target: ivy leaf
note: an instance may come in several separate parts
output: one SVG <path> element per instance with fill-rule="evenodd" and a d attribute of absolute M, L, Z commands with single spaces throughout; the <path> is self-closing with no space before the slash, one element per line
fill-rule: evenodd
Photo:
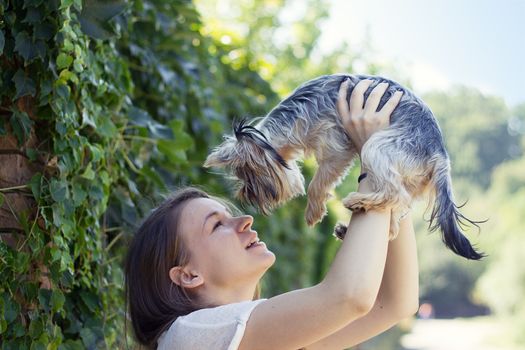
<path fill-rule="evenodd" d="M 81 341 L 77 339 L 77 340 L 66 339 L 62 344 L 61 343 L 59 349 L 62 350 L 78 350 L 85 349 L 85 348 Z"/>
<path fill-rule="evenodd" d="M 60 53 L 57 58 L 56 62 L 57 64 L 57 68 L 60 70 L 69 67 L 73 61 L 73 57 L 70 56 L 64 53 Z"/>
<path fill-rule="evenodd" d="M 114 137 L 118 131 L 118 130 L 114 124 L 111 120 L 109 116 L 104 116 L 99 119 L 99 124 L 97 130 L 100 135 L 107 137 Z"/>
<path fill-rule="evenodd" d="M 52 292 L 51 290 L 42 288 L 38 290 L 38 300 L 41 307 L 47 312 L 49 312 L 50 308 L 50 300 Z"/>
<path fill-rule="evenodd" d="M 95 348 L 96 346 L 97 336 L 95 332 L 94 332 L 89 328 L 84 328 L 80 331 L 80 335 L 83 343 L 86 348 Z"/>
<path fill-rule="evenodd" d="M 41 195 L 41 183 L 42 175 L 39 173 L 35 173 L 37 174 L 33 175 L 29 183 L 33 195 L 37 201 L 40 199 Z"/>
<path fill-rule="evenodd" d="M 23 144 L 30 134 L 33 123 L 26 112 L 22 112 L 17 110 L 15 110 L 12 115 L 10 119 L 10 123 L 14 133 L 17 137 L 19 144 Z"/>
<path fill-rule="evenodd" d="M 63 293 L 59 290 L 57 289 L 58 290 L 53 290 L 53 292 L 51 296 L 50 303 L 51 310 L 54 312 L 61 310 L 63 306 L 65 301 L 65 297 Z"/>
<path fill-rule="evenodd" d="M 41 22 L 42 18 L 42 11 L 34 7 L 28 7 L 26 13 L 26 17 L 20 22 L 25 23 L 29 23 L 33 24 L 36 23 Z"/>
<path fill-rule="evenodd" d="M 35 97 L 36 91 L 36 87 L 34 81 L 26 75 L 22 69 L 18 69 L 14 76 L 12 80 L 15 84 L 16 90 L 16 94 L 13 100 L 15 100 L 23 96 L 30 95 Z"/>
<path fill-rule="evenodd" d="M 3 53 L 3 49 L 5 44 L 5 38 L 3 30 L 0 29 L 0 55 L 4 54 Z"/>
<path fill-rule="evenodd" d="M 81 176 L 82 177 L 89 180 L 93 180 L 95 177 L 95 173 L 90 165 L 85 170 Z"/>
<path fill-rule="evenodd" d="M 149 114 L 145 111 L 139 108 L 134 107 L 132 106 L 129 110 L 128 115 L 130 124 L 145 127 L 149 124 L 148 123 L 153 123 L 153 120 Z"/>
<path fill-rule="evenodd" d="M 4 195 L 0 192 L 0 206 L 1 208 L 3 204 L 5 199 Z"/>
<path fill-rule="evenodd" d="M 152 137 L 157 138 L 169 139 L 173 138 L 173 134 L 172 130 L 168 127 L 159 123 L 155 122 L 148 124 L 148 130 L 149 130 Z"/>
<path fill-rule="evenodd" d="M 42 22 L 34 24 L 34 28 L 33 32 L 36 39 L 42 39 L 46 41 L 52 38 L 54 33 L 55 29 L 50 23 L 45 22 Z"/>
<path fill-rule="evenodd" d="M 24 6 L 22 7 L 26 8 L 30 6 L 37 7 L 44 1 L 42 0 L 25 0 L 24 2 Z"/>
<path fill-rule="evenodd" d="M 17 317 L 20 311 L 20 305 L 10 300 L 4 296 L 4 317 L 8 324 L 9 323 L 13 322 Z"/>
<path fill-rule="evenodd" d="M 67 182 L 63 180 L 57 180 L 56 178 L 52 178 L 50 182 L 50 186 L 49 187 L 51 195 L 54 201 L 59 202 L 61 202 L 65 200 L 67 196 L 68 192 Z"/>
<path fill-rule="evenodd" d="M 26 64 L 38 57 L 42 59 L 45 55 L 46 49 L 44 42 L 40 40 L 35 41 L 31 39 L 29 35 L 25 32 L 19 32 L 15 38 L 15 51 L 19 53 L 23 57 L 26 62 Z"/>
<path fill-rule="evenodd" d="M 91 312 L 96 312 L 97 310 L 100 306 L 100 302 L 98 297 L 93 293 L 89 291 L 84 290 L 80 292 L 80 296 L 82 300 Z"/>
<path fill-rule="evenodd" d="M 107 1 L 95 0 L 85 0 L 82 10 L 79 16 L 79 23 L 80 21 L 82 31 L 87 35 L 93 38 L 104 40 L 110 38 L 115 35 L 108 21 L 112 18 L 118 15 L 126 8 L 127 4 L 121 0 L 111 0 Z"/>
<path fill-rule="evenodd" d="M 74 184 L 72 187 L 72 195 L 73 203 L 75 206 L 76 207 L 80 205 L 86 199 L 87 195 L 87 194 L 80 186 L 80 184 Z"/>
<path fill-rule="evenodd" d="M 186 163 L 187 161 L 186 153 L 178 147 L 176 143 L 170 140 L 160 139 L 157 143 L 158 150 L 168 158 L 172 162 L 176 164 L 182 163 Z"/>

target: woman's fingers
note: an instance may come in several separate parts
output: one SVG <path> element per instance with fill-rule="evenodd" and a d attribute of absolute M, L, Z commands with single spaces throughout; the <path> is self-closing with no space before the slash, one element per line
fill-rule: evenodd
<path fill-rule="evenodd" d="M 338 94 L 337 104 L 336 106 L 339 116 L 343 119 L 347 117 L 348 117 L 349 110 L 349 106 L 347 100 L 347 96 L 348 86 L 350 82 L 350 79 L 346 78 L 341 85 Z"/>
<path fill-rule="evenodd" d="M 402 91 L 398 90 L 392 96 L 385 104 L 379 112 L 383 115 L 388 116 L 390 116 L 394 110 L 396 108 L 402 97 L 403 93 Z"/>
<path fill-rule="evenodd" d="M 361 113 L 362 115 L 364 99 L 364 94 L 368 88 L 373 82 L 373 80 L 366 79 L 360 81 L 354 88 L 351 95 L 350 102 L 350 114 L 355 117 L 356 116 L 360 116 Z"/>
<path fill-rule="evenodd" d="M 364 108 L 365 112 L 365 114 L 371 113 L 375 113 L 376 112 L 382 97 L 388 87 L 388 83 L 381 83 L 374 87 L 367 100 Z"/>

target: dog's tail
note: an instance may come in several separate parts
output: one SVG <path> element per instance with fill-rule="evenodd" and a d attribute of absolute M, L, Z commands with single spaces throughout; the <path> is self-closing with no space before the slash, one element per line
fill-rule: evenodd
<path fill-rule="evenodd" d="M 433 179 L 435 191 L 435 202 L 432 211 L 429 224 L 429 228 L 432 232 L 440 228 L 444 244 L 450 249 L 457 254 L 468 259 L 474 260 L 478 260 L 484 257 L 484 253 L 477 252 L 472 246 L 469 241 L 460 230 L 460 226 L 465 226 L 467 222 L 479 228 L 479 224 L 487 221 L 474 221 L 469 219 L 458 211 L 465 204 L 458 206 L 454 203 L 453 198 L 449 163 L 448 158 L 440 159 L 436 164 L 433 174 Z"/>

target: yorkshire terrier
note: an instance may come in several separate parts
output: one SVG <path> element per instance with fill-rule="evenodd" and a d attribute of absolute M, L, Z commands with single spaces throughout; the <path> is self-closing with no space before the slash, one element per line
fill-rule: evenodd
<path fill-rule="evenodd" d="M 297 163 L 302 157 L 313 154 L 317 160 L 318 168 L 308 187 L 308 200 L 305 218 L 309 226 L 319 222 L 326 213 L 326 200 L 330 197 L 329 193 L 345 176 L 357 157 L 357 152 L 337 113 L 336 104 L 341 83 L 349 78 L 347 101 L 355 85 L 362 79 L 374 80 L 365 94 L 365 99 L 377 84 L 385 82 L 390 85 L 380 101 L 379 110 L 396 90 L 403 90 L 403 95 L 398 105 L 391 115 L 390 126 L 374 133 L 364 145 L 361 154 L 361 166 L 372 186 L 374 193 L 367 194 L 352 192 L 342 202 L 350 210 L 367 210 L 388 205 L 393 206 L 390 230 L 390 239 L 395 239 L 399 230 L 399 221 L 410 208 L 412 201 L 429 193 L 429 203 L 434 203 L 428 228 L 433 231 L 440 227 L 444 244 L 458 255 L 475 260 L 481 259 L 485 255 L 476 251 L 460 230 L 460 226 L 466 222 L 478 226 L 479 221 L 470 220 L 458 211 L 459 206 L 454 203 L 450 172 L 450 161 L 446 151 L 439 126 L 429 107 L 409 90 L 394 81 L 376 76 L 338 74 L 322 76 L 304 83 L 256 124 L 243 120 L 234 124 L 234 135 L 225 137 L 225 141 L 211 152 L 204 163 L 204 167 L 226 167 L 241 182 L 236 196 L 258 207 L 263 214 L 268 214 L 272 209 L 296 196 L 304 194 L 304 178 Z M 334 234 L 342 239 L 346 231 L 346 226 L 338 225 Z"/>

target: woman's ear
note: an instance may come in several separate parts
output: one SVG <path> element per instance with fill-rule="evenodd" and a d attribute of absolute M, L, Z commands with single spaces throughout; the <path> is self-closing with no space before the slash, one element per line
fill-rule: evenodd
<path fill-rule="evenodd" d="M 169 271 L 169 276 L 173 283 L 174 283 L 181 287 L 186 288 L 194 288 L 199 286 L 203 284 L 204 280 L 202 276 L 195 271 L 191 271 L 188 267 L 174 266 Z"/>

